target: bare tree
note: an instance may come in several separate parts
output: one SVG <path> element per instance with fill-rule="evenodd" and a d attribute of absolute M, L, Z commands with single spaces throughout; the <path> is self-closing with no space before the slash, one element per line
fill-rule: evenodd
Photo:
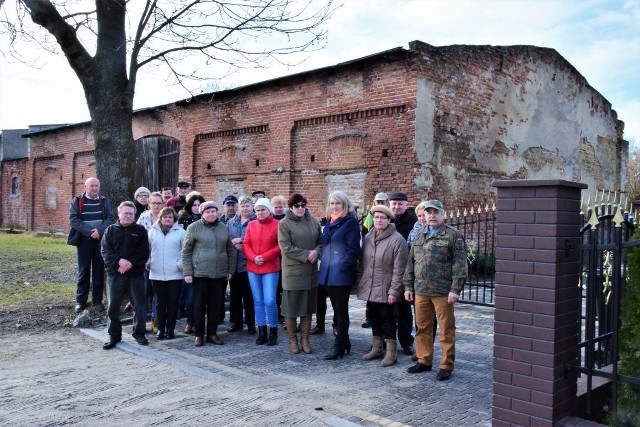
<path fill-rule="evenodd" d="M 10 53 L 15 57 L 21 57 L 18 42 L 36 43 L 43 49 L 62 52 L 82 85 L 91 119 L 95 150 L 97 174 L 102 183 L 102 191 L 115 202 L 130 198 L 133 192 L 134 149 L 132 127 L 133 102 L 139 70 L 145 66 L 156 66 L 185 88 L 193 91 L 192 82 L 212 78 L 207 72 L 213 69 L 219 77 L 241 67 L 266 67 L 272 60 L 281 61 L 289 54 L 322 48 L 326 34 L 323 25 L 336 9 L 332 0 L 138 0 L 131 2 L 124 0 L 95 0 L 94 9 L 85 9 L 90 2 L 84 1 L 17 0 L 15 8 L 9 14 L 4 0 L 0 0 L 0 31 L 11 38 Z M 28 20 L 27 15 L 37 25 L 34 30 Z"/>
<path fill-rule="evenodd" d="M 630 146 L 631 148 L 629 154 L 627 174 L 627 187 L 626 189 L 628 198 L 633 201 L 640 201 L 640 145 L 631 143 Z"/>

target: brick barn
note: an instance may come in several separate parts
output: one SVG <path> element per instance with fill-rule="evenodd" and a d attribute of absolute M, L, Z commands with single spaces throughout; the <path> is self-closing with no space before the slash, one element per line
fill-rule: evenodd
<path fill-rule="evenodd" d="M 337 189 L 345 190 L 361 211 L 372 202 L 375 192 L 405 191 L 413 205 L 426 198 L 440 198 L 448 209 L 488 203 L 494 197 L 493 179 L 554 178 L 588 183 L 590 189 L 623 189 L 629 143 L 623 140 L 623 125 L 608 101 L 569 63 L 553 49 L 528 46 L 477 46 L 463 45 L 436 47 L 414 40 L 408 48 L 396 48 L 340 64 L 137 111 L 132 122 L 139 169 L 135 182 L 153 189 L 174 185 L 178 179 L 188 181 L 207 198 L 221 200 L 227 194 L 248 194 L 257 189 L 265 189 L 269 196 L 302 192 L 308 197 L 314 216 L 322 217 L 328 193 Z M 28 132 L 29 156 L 1 161 L 2 225 L 50 231 L 68 231 L 68 204 L 73 196 L 83 191 L 83 181 L 96 173 L 90 122 L 43 129 Z"/>

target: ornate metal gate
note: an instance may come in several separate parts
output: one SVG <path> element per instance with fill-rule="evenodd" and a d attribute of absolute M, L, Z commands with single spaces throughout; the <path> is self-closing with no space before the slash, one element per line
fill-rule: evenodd
<path fill-rule="evenodd" d="M 625 210 L 615 194 L 611 203 L 611 193 L 604 202 L 605 195 L 603 191 L 599 202 L 587 207 L 585 214 L 586 221 L 581 230 L 582 238 L 581 251 L 582 275 L 580 283 L 582 290 L 582 322 L 579 359 L 577 369 L 586 382 L 586 407 L 588 413 L 593 406 L 594 392 L 602 383 L 610 382 L 611 410 L 615 420 L 617 407 L 617 388 L 620 381 L 640 385 L 640 379 L 619 374 L 618 335 L 621 322 L 621 307 L 628 278 L 627 271 L 627 254 L 629 249 L 635 246 L 640 246 L 640 240 L 632 240 L 632 236 L 637 225 L 637 216 Z"/>

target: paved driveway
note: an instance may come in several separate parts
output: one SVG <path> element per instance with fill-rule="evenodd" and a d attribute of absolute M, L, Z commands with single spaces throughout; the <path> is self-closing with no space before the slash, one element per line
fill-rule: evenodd
<path fill-rule="evenodd" d="M 380 369 L 378 361 L 364 362 L 360 358 L 370 347 L 371 330 L 360 328 L 364 315 L 364 303 L 352 297 L 350 305 L 352 353 L 340 361 L 326 361 L 321 358 L 331 348 L 332 334 L 312 336 L 313 355 L 291 354 L 288 350 L 286 334 L 280 327 L 279 345 L 273 347 L 255 346 L 255 337 L 242 332 L 220 334 L 226 345 L 194 348 L 193 338 L 180 332 L 174 341 L 158 341 L 149 333 L 150 347 L 140 347 L 127 334 L 116 350 L 104 351 L 101 346 L 106 337 L 105 327 L 81 330 L 63 330 L 54 334 L 4 336 L 0 341 L 0 425 L 167 425 L 214 426 L 231 425 L 254 426 L 281 425 L 320 426 L 402 426 L 466 426 L 491 425 L 493 308 L 458 304 L 457 309 L 457 362 L 452 380 L 443 382 L 435 381 L 436 371 L 411 375 L 405 369 L 413 364 L 408 356 L 399 355 L 397 365 Z M 326 319 L 332 315 L 330 307 Z"/>

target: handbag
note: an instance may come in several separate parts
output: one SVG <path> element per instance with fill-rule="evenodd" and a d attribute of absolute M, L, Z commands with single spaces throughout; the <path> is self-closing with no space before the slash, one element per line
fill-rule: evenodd
<path fill-rule="evenodd" d="M 68 245 L 77 246 L 79 245 L 81 237 L 81 233 L 77 230 L 73 228 L 72 228 L 69 233 L 68 235 L 67 242 Z"/>

